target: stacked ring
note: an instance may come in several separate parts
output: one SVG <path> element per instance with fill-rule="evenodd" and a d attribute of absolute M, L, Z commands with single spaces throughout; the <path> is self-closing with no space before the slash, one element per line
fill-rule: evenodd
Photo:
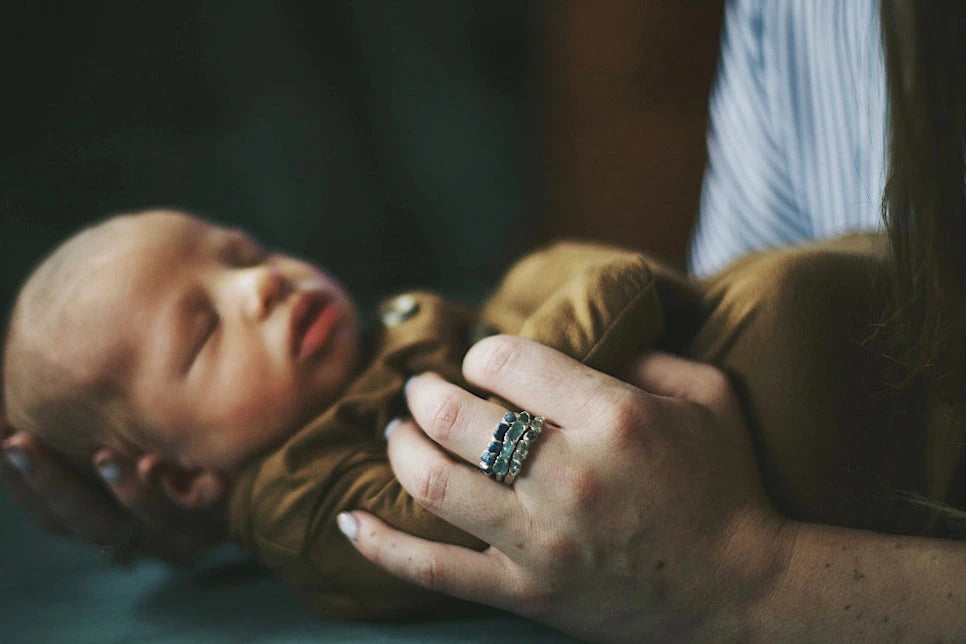
<path fill-rule="evenodd" d="M 507 412 L 497 425 L 490 443 L 481 456 L 479 467 L 486 474 L 510 485 L 519 473 L 523 462 L 529 451 L 530 444 L 542 430 L 544 419 L 538 416 L 534 418 L 529 412 L 521 411 L 517 413 Z"/>
<path fill-rule="evenodd" d="M 515 479 L 520 472 L 523 462 L 529 453 L 530 445 L 542 431 L 544 420 L 543 416 L 537 416 L 532 419 L 527 428 L 516 445 L 514 449 L 508 465 L 508 471 L 503 480 L 506 485 L 512 485 Z"/>

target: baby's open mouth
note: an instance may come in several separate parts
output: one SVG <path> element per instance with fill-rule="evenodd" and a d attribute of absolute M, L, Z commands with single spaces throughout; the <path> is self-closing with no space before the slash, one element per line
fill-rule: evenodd
<path fill-rule="evenodd" d="M 326 345 L 339 318 L 339 311 L 336 301 L 330 296 L 324 293 L 316 291 L 308 291 L 299 295 L 293 307 L 291 322 L 292 352 L 300 360 L 318 352 Z"/>

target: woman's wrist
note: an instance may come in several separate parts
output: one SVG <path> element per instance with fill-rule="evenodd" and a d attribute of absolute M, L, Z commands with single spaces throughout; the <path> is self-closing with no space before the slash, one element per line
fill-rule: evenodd
<path fill-rule="evenodd" d="M 757 639 L 768 630 L 762 622 L 762 618 L 781 593 L 790 570 L 801 524 L 770 511 L 750 513 L 734 520 L 719 557 L 717 566 L 713 574 L 713 588 L 711 605 L 715 607 L 695 639 L 710 641 L 735 640 L 745 641 Z"/>
<path fill-rule="evenodd" d="M 789 554 L 786 564 L 775 581 L 758 600 L 747 605 L 741 619 L 741 639 L 755 641 L 827 641 L 831 640 L 884 641 L 966 640 L 966 624 L 962 619 L 966 598 L 966 542 L 890 535 L 832 526 L 789 521 L 782 539 Z"/>

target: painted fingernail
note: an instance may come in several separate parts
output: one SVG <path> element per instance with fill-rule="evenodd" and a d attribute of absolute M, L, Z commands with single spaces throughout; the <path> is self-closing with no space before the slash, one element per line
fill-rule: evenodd
<path fill-rule="evenodd" d="M 8 462 L 17 470 L 24 474 L 29 474 L 32 468 L 32 463 L 28 454 L 22 450 L 14 448 L 8 448 L 5 452 L 5 456 Z"/>
<path fill-rule="evenodd" d="M 408 398 L 411 387 L 412 382 L 418 377 L 418 373 L 417 375 L 410 376 L 404 385 L 404 395 Z"/>
<path fill-rule="evenodd" d="M 387 441 L 393 432 L 397 429 L 400 424 L 402 419 L 398 417 L 391 420 L 386 426 L 384 432 L 384 436 Z"/>
<path fill-rule="evenodd" d="M 113 461 L 105 461 L 97 465 L 98 472 L 105 481 L 110 484 L 118 484 L 127 478 L 127 474 L 125 468 Z"/>
<path fill-rule="evenodd" d="M 349 512 L 342 512 L 337 517 L 337 523 L 339 528 L 347 538 L 354 541 L 356 539 L 358 532 L 358 522 Z"/>

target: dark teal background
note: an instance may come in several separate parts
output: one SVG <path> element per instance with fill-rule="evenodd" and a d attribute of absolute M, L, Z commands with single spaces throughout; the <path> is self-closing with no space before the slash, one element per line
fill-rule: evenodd
<path fill-rule="evenodd" d="M 5 303 L 30 266 L 55 243 L 85 223 L 116 212 L 155 206 L 178 207 L 249 229 L 269 245 L 313 259 L 337 273 L 363 302 L 413 284 L 466 293 L 485 289 L 507 261 L 527 246 L 532 234 L 533 121 L 528 109 L 528 55 L 534 39 L 532 9 L 517 2 L 238 2 L 226 0 L 166 2 L 5 2 L 0 23 L 2 157 L 0 161 L 0 239 Z"/>
<path fill-rule="evenodd" d="M 0 300 L 7 309 L 28 269 L 69 233 L 108 214 L 154 206 L 181 208 L 250 230 L 270 246 L 311 258 L 339 275 L 365 307 L 390 292 L 419 285 L 470 298 L 488 289 L 502 268 L 530 244 L 536 230 L 536 120 L 531 112 L 530 56 L 536 38 L 534 6 L 508 1 L 356 2 L 174 0 L 165 2 L 3 2 L 0 13 Z M 0 495 L 0 642 L 252 641 L 515 640 L 522 638 L 556 639 L 555 633 L 507 616 L 395 625 L 344 625 L 324 622 L 307 613 L 279 583 L 254 569 L 234 552 L 217 553 L 198 569 L 178 572 L 151 561 L 126 569 L 107 566 L 93 549 L 43 533 Z"/>

